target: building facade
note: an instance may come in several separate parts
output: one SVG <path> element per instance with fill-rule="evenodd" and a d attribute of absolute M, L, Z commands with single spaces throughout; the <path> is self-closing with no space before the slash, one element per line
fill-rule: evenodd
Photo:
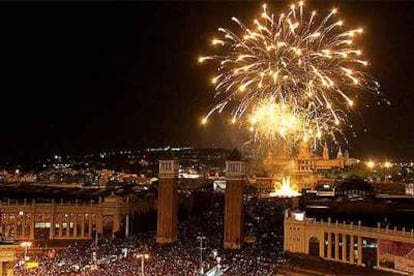
<path fill-rule="evenodd" d="M 3 276 L 13 276 L 13 268 L 17 260 L 16 252 L 17 250 L 17 246 L 19 245 L 1 243 L 0 241 L 0 275 Z"/>
<path fill-rule="evenodd" d="M 335 158 L 330 158 L 329 151 L 327 144 L 323 146 L 322 157 L 311 152 L 310 146 L 306 143 L 302 143 L 299 148 L 298 152 L 295 156 L 290 156 L 285 149 L 280 150 L 278 154 L 268 153 L 267 157 L 264 159 L 263 164 L 273 176 L 290 176 L 295 184 L 296 183 L 300 188 L 310 187 L 312 188 L 317 181 L 322 178 L 322 173 L 329 170 L 342 169 L 347 166 L 351 166 L 359 161 L 356 159 L 348 157 L 350 156 L 347 150 L 344 154 L 340 147 Z"/>
<path fill-rule="evenodd" d="M 363 266 L 372 266 L 378 269 L 407 273 L 414 273 L 414 230 L 407 231 L 404 228 L 399 230 L 397 228 L 389 229 L 388 227 L 384 228 L 379 224 L 375 227 L 368 227 L 362 226 L 360 221 L 357 225 L 329 221 L 316 221 L 315 219 L 307 218 L 303 212 L 292 212 L 286 211 L 284 223 L 284 250 L 289 252 L 307 254 L 320 257 L 327 260 Z"/>
<path fill-rule="evenodd" d="M 93 238 L 97 235 L 114 236 L 122 231 L 123 235 L 128 236 L 131 228 L 131 219 L 137 213 L 143 213 L 153 208 L 154 203 L 152 197 L 140 197 L 139 199 L 133 196 L 112 194 L 104 196 L 99 196 L 97 200 L 90 200 L 89 202 L 84 200 L 62 200 L 58 202 L 53 198 L 46 200 L 41 196 L 34 194 L 30 199 L 11 196 L 0 200 L 0 232 L 5 240 L 51 240 L 74 239 L 89 239 Z"/>

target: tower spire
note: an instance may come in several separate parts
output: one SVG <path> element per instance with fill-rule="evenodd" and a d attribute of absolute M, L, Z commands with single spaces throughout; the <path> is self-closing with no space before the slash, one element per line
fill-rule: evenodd
<path fill-rule="evenodd" d="M 323 149 L 323 153 L 322 158 L 325 160 L 329 160 L 329 152 L 328 147 L 326 141 L 325 142 Z"/>
<path fill-rule="evenodd" d="M 343 158 L 343 154 L 341 148 L 341 146 L 339 146 L 339 149 L 337 155 L 337 159 L 342 159 Z"/>

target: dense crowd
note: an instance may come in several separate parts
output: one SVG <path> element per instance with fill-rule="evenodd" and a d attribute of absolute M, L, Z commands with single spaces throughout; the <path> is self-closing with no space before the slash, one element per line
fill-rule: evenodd
<path fill-rule="evenodd" d="M 275 275 L 279 263 L 284 262 L 284 257 L 282 252 L 283 240 L 282 236 L 283 232 L 283 211 L 288 203 L 282 200 L 262 199 L 245 197 L 245 236 L 252 238 L 239 250 L 223 250 L 224 204 L 222 196 L 213 195 L 208 208 L 203 208 L 190 214 L 187 218 L 179 223 L 178 241 L 171 245 L 158 245 L 155 240 L 153 231 L 137 234 L 127 239 L 100 239 L 97 244 L 93 242 L 78 244 L 73 244 L 64 250 L 58 250 L 55 254 L 51 252 L 31 256 L 31 260 L 40 263 L 37 268 L 28 269 L 24 266 L 16 265 L 15 270 L 16 275 L 134 275 L 140 275 L 141 269 L 141 259 L 136 257 L 137 254 L 148 254 L 149 258 L 145 260 L 145 275 L 199 275 L 200 269 L 200 252 L 203 251 L 203 264 L 204 272 L 219 264 L 225 275 Z M 203 248 L 200 251 L 200 241 L 196 238 L 204 235 Z"/>

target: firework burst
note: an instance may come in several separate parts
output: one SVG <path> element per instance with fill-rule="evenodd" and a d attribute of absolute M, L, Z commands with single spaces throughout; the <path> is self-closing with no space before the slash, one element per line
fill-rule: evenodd
<path fill-rule="evenodd" d="M 347 120 L 347 115 L 364 92 L 378 90 L 378 83 L 365 73 L 368 63 L 362 56 L 362 51 L 354 46 L 356 38 L 364 31 L 360 28 L 354 29 L 346 29 L 342 20 L 336 18 L 337 10 L 333 9 L 324 17 L 319 17 L 316 11 L 305 12 L 303 1 L 290 6 L 284 13 L 276 14 L 270 13 L 265 3 L 260 18 L 254 20 L 251 26 L 245 25 L 235 17 L 231 18 L 239 27 L 237 33 L 223 28 L 217 29 L 221 35 L 211 41 L 212 46 L 220 47 L 218 55 L 199 57 L 198 62 L 214 61 L 217 65 L 217 75 L 210 80 L 215 87 L 216 104 L 203 119 L 201 123 L 206 123 L 212 114 L 227 109 L 231 110 L 232 121 L 248 127 L 253 131 L 257 139 L 282 139 L 294 141 L 312 139 L 316 141 L 329 136 L 335 139 L 336 135 L 340 133 Z"/>

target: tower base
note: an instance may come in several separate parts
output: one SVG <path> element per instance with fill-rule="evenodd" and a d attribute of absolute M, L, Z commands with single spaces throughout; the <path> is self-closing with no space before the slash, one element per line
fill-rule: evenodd
<path fill-rule="evenodd" d="M 176 238 L 171 238 L 161 237 L 157 237 L 156 240 L 157 243 L 162 244 L 167 244 L 174 243 L 176 240 Z"/>
<path fill-rule="evenodd" d="M 224 242 L 224 249 L 241 249 L 241 245 L 240 243 L 232 242 Z"/>

